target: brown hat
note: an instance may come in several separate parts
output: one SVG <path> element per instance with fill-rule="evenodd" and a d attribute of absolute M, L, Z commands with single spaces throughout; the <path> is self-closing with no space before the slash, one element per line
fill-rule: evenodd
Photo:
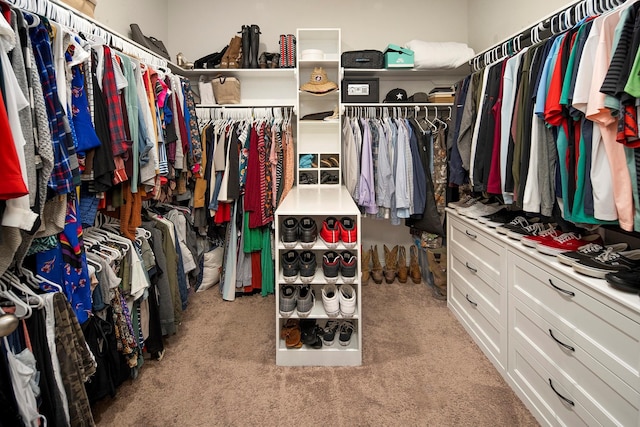
<path fill-rule="evenodd" d="M 337 90 L 338 87 L 336 83 L 329 80 L 326 73 L 321 66 L 318 68 L 314 68 L 309 81 L 301 86 L 301 90 L 314 94 L 319 95 L 323 95 L 332 91 Z"/>

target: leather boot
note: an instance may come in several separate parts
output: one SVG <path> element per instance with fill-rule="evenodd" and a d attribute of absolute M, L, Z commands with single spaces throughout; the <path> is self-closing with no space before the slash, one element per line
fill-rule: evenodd
<path fill-rule="evenodd" d="M 250 26 L 250 49 L 249 68 L 258 69 L 258 59 L 260 34 L 260 27 L 254 24 Z M 246 53 L 249 54 L 249 52 Z"/>
<path fill-rule="evenodd" d="M 242 59 L 242 38 L 238 36 L 234 36 L 231 40 L 229 44 L 226 54 L 228 57 L 228 68 L 232 69 L 240 68 Z"/>
<path fill-rule="evenodd" d="M 242 68 L 250 68 L 250 54 L 251 34 L 250 36 L 251 27 L 248 25 L 243 25 L 241 30 L 242 46 L 242 54 L 243 52 L 242 61 Z"/>
<path fill-rule="evenodd" d="M 394 246 L 390 251 L 385 244 L 383 245 L 385 261 L 385 265 L 383 270 L 386 283 L 389 284 L 393 283 L 396 277 L 397 270 L 397 266 L 398 246 Z"/>
<path fill-rule="evenodd" d="M 366 285 L 369 281 L 371 269 L 370 266 L 372 255 L 372 250 L 370 249 L 366 251 L 362 251 L 361 274 L 361 285 Z"/>
<path fill-rule="evenodd" d="M 399 283 L 406 283 L 408 278 L 408 269 L 406 253 L 406 248 L 403 246 L 399 246 L 398 252 L 397 271 L 397 278 Z"/>
<path fill-rule="evenodd" d="M 422 277 L 419 264 L 418 257 L 418 247 L 415 245 L 410 245 L 410 257 L 409 274 L 414 284 L 420 284 L 422 280 Z"/>
<path fill-rule="evenodd" d="M 447 300 L 447 259 L 446 248 L 442 247 L 440 248 L 427 250 L 427 258 L 429 269 L 433 276 L 434 287 L 433 290 L 433 298 L 440 300 Z"/>
<path fill-rule="evenodd" d="M 383 273 L 383 268 L 380 262 L 378 252 L 377 245 L 372 247 L 372 256 L 371 254 L 372 262 L 372 267 L 371 276 L 373 280 L 376 284 L 381 284 L 384 276 Z"/>

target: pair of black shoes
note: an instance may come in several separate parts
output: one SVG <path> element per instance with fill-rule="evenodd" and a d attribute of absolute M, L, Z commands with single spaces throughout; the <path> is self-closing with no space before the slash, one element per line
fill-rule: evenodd
<path fill-rule="evenodd" d="M 318 231 L 317 225 L 315 221 L 312 217 L 303 217 L 298 220 L 296 217 L 288 217 L 283 220 L 280 233 L 281 235 L 281 240 L 286 248 L 293 248 L 299 243 L 303 248 L 308 249 L 312 248 L 317 239 Z"/>
<path fill-rule="evenodd" d="M 242 35 L 242 68 L 259 68 L 258 55 L 260 34 L 261 34 L 259 25 L 252 24 L 254 25 L 243 25 L 240 32 Z"/>
<path fill-rule="evenodd" d="M 323 344 L 322 337 L 324 333 L 323 329 L 317 324 L 315 319 L 302 319 L 300 322 L 301 335 L 301 339 L 302 343 L 309 346 L 314 349 L 318 349 L 322 348 Z"/>
<path fill-rule="evenodd" d="M 631 293 L 640 293 L 640 267 L 636 267 L 631 269 L 627 269 L 615 272 L 606 273 L 605 278 L 609 285 L 618 290 Z"/>

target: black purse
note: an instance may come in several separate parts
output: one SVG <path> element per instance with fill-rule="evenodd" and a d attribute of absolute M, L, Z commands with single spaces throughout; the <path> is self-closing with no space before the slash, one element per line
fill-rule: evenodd
<path fill-rule="evenodd" d="M 155 38 L 151 36 L 145 36 L 142 32 L 138 24 L 130 24 L 131 32 L 131 36 L 132 40 L 146 48 L 171 61 L 171 58 L 165 46 L 162 41 Z"/>

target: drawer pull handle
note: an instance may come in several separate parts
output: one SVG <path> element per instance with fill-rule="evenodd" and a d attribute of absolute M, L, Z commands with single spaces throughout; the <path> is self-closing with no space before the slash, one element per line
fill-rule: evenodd
<path fill-rule="evenodd" d="M 477 235 L 469 232 L 467 229 L 465 232 L 467 236 L 468 236 L 473 239 L 476 239 L 477 237 Z"/>
<path fill-rule="evenodd" d="M 549 329 L 549 333 L 550 335 L 557 343 L 571 351 L 575 352 L 575 348 L 569 345 L 564 343 L 556 338 L 553 333 L 551 329 Z"/>
<path fill-rule="evenodd" d="M 571 291 L 566 290 L 559 287 L 554 284 L 551 279 L 548 279 L 552 287 L 558 291 L 566 294 L 573 297 L 575 296 L 575 293 Z"/>
<path fill-rule="evenodd" d="M 477 273 L 478 270 L 475 268 L 471 267 L 468 263 L 469 262 L 465 262 L 465 264 L 468 270 L 469 269 L 471 272 L 476 273 Z"/>
<path fill-rule="evenodd" d="M 478 304 L 470 299 L 468 293 L 466 296 L 467 301 L 475 307 L 477 307 Z"/>
<path fill-rule="evenodd" d="M 549 377 L 549 383 L 553 391 L 562 399 L 567 403 L 571 405 L 571 406 L 575 406 L 575 402 L 565 397 L 557 391 L 553 385 L 552 381 Z"/>

